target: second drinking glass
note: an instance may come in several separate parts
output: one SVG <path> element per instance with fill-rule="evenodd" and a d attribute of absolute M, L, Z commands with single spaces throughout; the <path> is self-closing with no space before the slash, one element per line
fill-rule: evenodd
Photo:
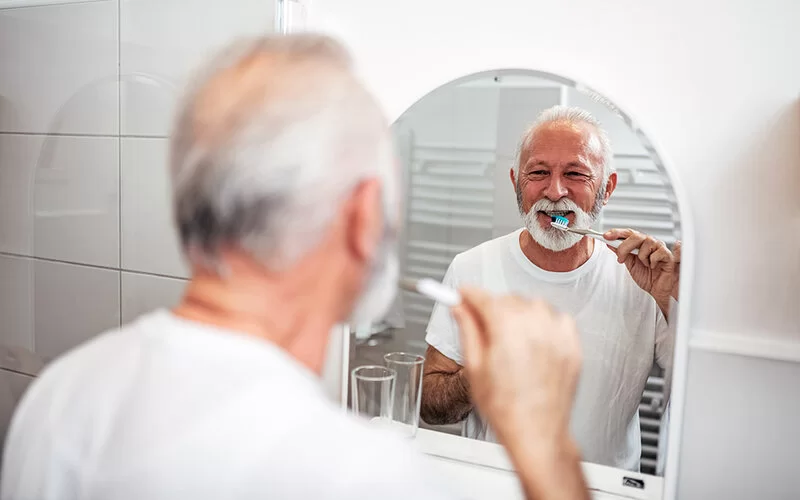
<path fill-rule="evenodd" d="M 393 422 L 401 425 L 396 425 L 397 430 L 405 436 L 411 438 L 415 437 L 419 425 L 423 369 L 425 360 L 424 356 L 400 352 L 395 352 L 384 355 L 385 365 L 396 372 L 396 376 L 392 417 Z"/>

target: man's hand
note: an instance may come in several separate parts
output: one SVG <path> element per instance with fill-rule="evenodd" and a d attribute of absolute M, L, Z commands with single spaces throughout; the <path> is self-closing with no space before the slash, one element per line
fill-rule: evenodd
<path fill-rule="evenodd" d="M 673 257 L 675 264 L 675 278 L 671 295 L 672 298 L 678 301 L 679 294 L 680 272 L 681 253 L 682 245 L 682 241 L 677 241 L 672 251 Z"/>
<path fill-rule="evenodd" d="M 545 436 L 566 437 L 569 420 L 581 364 L 579 340 L 574 321 L 567 316 L 556 312 L 545 302 L 529 300 L 514 296 L 493 297 L 478 289 L 463 289 L 463 304 L 453 309 L 453 314 L 460 327 L 465 358 L 465 369 L 474 402 L 482 413 L 491 423 L 501 441 L 508 442 L 519 438 L 520 427 L 534 426 L 535 433 Z"/>
<path fill-rule="evenodd" d="M 581 365 L 579 340 L 575 324 L 571 318 L 556 312 L 546 303 L 512 296 L 494 297 L 475 289 L 461 289 L 463 303 L 452 311 L 461 331 L 465 360 L 465 370 L 475 404 L 494 429 L 500 441 L 506 448 L 519 474 L 528 498 L 568 499 L 589 498 L 580 466 L 580 456 L 569 432 L 569 422 Z"/>
<path fill-rule="evenodd" d="M 630 229 L 611 229 L 604 234 L 604 238 L 610 240 L 625 239 L 618 248 L 608 247 L 618 255 L 618 262 L 625 264 L 631 276 L 638 286 L 653 297 L 666 317 L 669 312 L 669 299 L 672 295 L 677 300 L 676 288 L 679 277 L 679 253 L 677 261 L 674 254 L 667 247 L 665 243 L 652 237 Z M 634 249 L 638 249 L 637 256 L 631 253 Z"/>

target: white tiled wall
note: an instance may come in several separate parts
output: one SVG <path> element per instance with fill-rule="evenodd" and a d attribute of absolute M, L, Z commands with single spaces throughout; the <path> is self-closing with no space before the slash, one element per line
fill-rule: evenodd
<path fill-rule="evenodd" d="M 167 162 L 168 138 L 121 138 L 121 177 L 122 181 L 121 206 L 121 233 L 122 265 L 124 269 L 170 276 L 188 277 L 188 270 L 182 258 L 179 248 L 178 239 L 171 220 L 168 167 Z"/>
<path fill-rule="evenodd" d="M 121 125 L 122 133 L 127 135 L 168 136 L 177 95 L 194 66 L 231 38 L 231 34 L 246 35 L 262 34 L 273 29 L 274 2 L 270 0 L 119 0 L 121 7 L 120 38 L 121 36 L 120 61 L 123 78 L 122 118 Z"/>
<path fill-rule="evenodd" d="M 24 135 L 7 133 L 0 135 L 0 243 L 0 251 L 11 253 L 107 267 L 119 267 L 119 183 L 118 174 L 119 146 L 117 137 L 86 136 Z"/>
<path fill-rule="evenodd" d="M 178 303 L 187 281 L 181 279 L 161 277 L 123 271 L 121 285 L 121 319 L 123 324 L 127 324 L 142 314 L 163 307 L 170 307 Z"/>
<path fill-rule="evenodd" d="M 113 0 L 23 8 L 11 8 L 0 11 L 0 131 L 45 134 L 59 133 L 80 134 L 113 135 L 118 131 L 118 92 L 116 83 L 118 62 L 117 39 L 117 2 Z"/>
<path fill-rule="evenodd" d="M 15 346 L 47 361 L 104 330 L 116 328 L 155 308 L 173 306 L 179 299 L 188 276 L 171 224 L 167 162 L 168 137 L 177 100 L 192 68 L 234 36 L 270 33 L 274 28 L 274 0 L 101 0 L 25 7 L 13 1 L 0 2 L 0 317 L 0 346 Z M 17 377 L 1 374 L 0 392 L 12 377 L 17 391 Z M 3 393 L 12 403 L 18 396 Z"/>

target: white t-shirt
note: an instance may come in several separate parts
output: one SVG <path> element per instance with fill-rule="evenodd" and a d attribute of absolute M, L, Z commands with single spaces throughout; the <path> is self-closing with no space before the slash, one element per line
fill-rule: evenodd
<path fill-rule="evenodd" d="M 571 430 L 586 461 L 631 470 L 639 470 L 641 447 L 638 408 L 649 373 L 655 361 L 664 368 L 672 367 L 674 336 L 654 299 L 633 281 L 624 265 L 618 263 L 615 255 L 606 245 L 595 243 L 592 255 L 582 266 L 570 272 L 548 272 L 534 265 L 522 252 L 519 241 L 522 228 L 512 233 L 489 241 L 455 256 L 443 281 L 450 286 L 476 285 L 496 293 L 511 293 L 546 299 L 559 310 L 575 317 L 580 333 L 583 365 L 571 421 Z M 457 326 L 448 309 L 436 304 L 427 329 L 426 342 L 462 366 L 464 362 Z M 474 410 L 465 423 L 466 437 L 496 442 L 494 433 Z"/>
<path fill-rule="evenodd" d="M 326 398 L 317 377 L 276 346 L 254 338 L 184 320 L 166 311 L 157 311 L 120 330 L 107 332 L 53 362 L 29 389 L 15 414 L 5 449 L 2 476 L 2 500 L 80 500 L 266 499 L 407 499 L 410 490 L 416 498 L 446 498 L 428 476 L 420 456 L 403 438 L 380 432 L 351 417 Z"/>

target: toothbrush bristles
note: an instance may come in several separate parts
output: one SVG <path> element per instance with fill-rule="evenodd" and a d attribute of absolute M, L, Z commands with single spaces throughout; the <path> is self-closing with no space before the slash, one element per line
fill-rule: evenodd
<path fill-rule="evenodd" d="M 566 230 L 569 224 L 569 220 L 565 217 L 561 216 L 551 216 L 551 225 L 559 229 Z"/>

